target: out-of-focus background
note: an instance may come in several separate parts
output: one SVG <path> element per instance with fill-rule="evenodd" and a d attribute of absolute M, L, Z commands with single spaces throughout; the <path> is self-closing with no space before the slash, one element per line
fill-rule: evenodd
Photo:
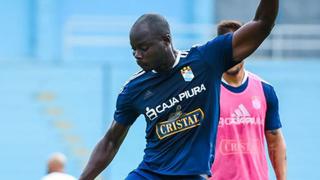
<path fill-rule="evenodd" d="M 146 0 L 120 0 L 116 1 L 98 0 L 83 1 L 75 0 L 0 0 L 0 146 L 0 179 L 34 180 L 39 179 L 46 173 L 46 160 L 52 152 L 61 151 L 68 157 L 67 172 L 78 178 L 94 146 L 107 129 L 112 119 L 117 94 L 124 83 L 138 68 L 132 55 L 128 37 L 129 30 L 134 21 L 143 13 L 156 12 L 165 16 L 170 21 L 175 47 L 179 49 L 189 49 L 193 44 L 204 43 L 215 35 L 215 24 L 223 19 L 235 19 L 245 22 L 252 19 L 259 0 L 169 0 L 154 1 Z M 320 180 L 319 161 L 320 136 L 319 131 L 320 119 L 318 114 L 320 95 L 320 4 L 319 0 L 281 0 L 277 24 L 272 33 L 255 54 L 249 58 L 246 68 L 261 76 L 275 86 L 280 102 L 280 110 L 283 129 L 287 144 L 288 166 L 288 180 Z M 98 179 L 115 180 L 124 179 L 129 172 L 136 168 L 142 159 L 145 142 L 144 138 L 145 124 L 144 119 L 140 117 L 132 127 L 120 150 L 111 164 Z M 270 170 L 270 178 L 275 180 L 274 173 Z"/>

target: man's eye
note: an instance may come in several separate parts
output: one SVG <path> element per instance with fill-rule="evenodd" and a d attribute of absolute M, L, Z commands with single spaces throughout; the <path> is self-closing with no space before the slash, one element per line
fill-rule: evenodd
<path fill-rule="evenodd" d="M 146 51 L 150 48 L 148 47 L 141 47 L 142 52 L 143 51 Z"/>

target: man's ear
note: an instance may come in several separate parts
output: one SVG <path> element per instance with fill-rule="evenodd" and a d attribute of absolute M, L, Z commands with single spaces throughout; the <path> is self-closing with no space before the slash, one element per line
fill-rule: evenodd
<path fill-rule="evenodd" d="M 167 34 L 162 37 L 162 38 L 167 44 L 171 44 L 171 35 L 169 34 Z"/>

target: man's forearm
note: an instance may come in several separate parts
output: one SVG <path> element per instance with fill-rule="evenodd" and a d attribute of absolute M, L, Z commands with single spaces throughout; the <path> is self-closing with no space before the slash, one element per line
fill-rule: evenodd
<path fill-rule="evenodd" d="M 277 17 L 279 6 L 279 0 L 261 0 L 255 15 L 254 21 L 262 21 L 266 26 L 270 28 L 270 32 L 273 26 L 274 26 L 276 17 Z"/>
<path fill-rule="evenodd" d="M 261 0 L 256 12 L 254 19 L 241 27 L 241 28 L 234 32 L 233 37 L 232 43 L 233 53 L 233 61 L 240 61 L 244 59 L 254 52 L 261 44 L 267 37 L 271 32 L 271 31 L 274 26 L 276 17 L 277 17 L 279 5 L 278 6 L 279 0 Z"/>
<path fill-rule="evenodd" d="M 116 153 L 114 145 L 106 142 L 102 139 L 96 146 L 93 151 L 91 155 L 88 163 L 80 177 L 79 180 L 94 180 L 94 178 L 98 176 L 107 166 L 112 160 Z"/>
<path fill-rule="evenodd" d="M 106 134 L 99 142 L 94 149 L 92 153 L 88 163 L 80 177 L 79 180 L 94 180 L 94 178 L 100 174 L 110 163 L 116 154 L 126 135 L 129 129 L 129 127 L 121 125 L 115 121 L 113 121 L 110 128 Z"/>
<path fill-rule="evenodd" d="M 285 180 L 286 178 L 287 163 L 286 152 L 286 148 L 285 144 L 284 139 L 281 133 L 279 135 L 278 133 L 280 132 L 272 132 L 271 134 L 267 135 L 268 149 L 270 160 L 272 164 L 273 168 L 277 178 L 277 180 Z M 275 137 L 270 137 L 270 136 L 274 136 Z M 268 137 L 269 135 L 269 139 Z"/>
<path fill-rule="evenodd" d="M 286 155 L 285 150 L 279 147 L 272 150 L 269 150 L 269 154 L 271 162 L 273 166 L 277 179 L 278 180 L 285 180 L 286 178 Z"/>

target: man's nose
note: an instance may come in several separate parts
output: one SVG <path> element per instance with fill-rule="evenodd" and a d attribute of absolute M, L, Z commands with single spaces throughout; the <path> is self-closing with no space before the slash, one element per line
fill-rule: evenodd
<path fill-rule="evenodd" d="M 136 51 L 135 50 L 133 54 L 134 56 L 137 60 L 141 60 L 143 56 L 142 55 L 141 51 L 137 50 Z"/>

